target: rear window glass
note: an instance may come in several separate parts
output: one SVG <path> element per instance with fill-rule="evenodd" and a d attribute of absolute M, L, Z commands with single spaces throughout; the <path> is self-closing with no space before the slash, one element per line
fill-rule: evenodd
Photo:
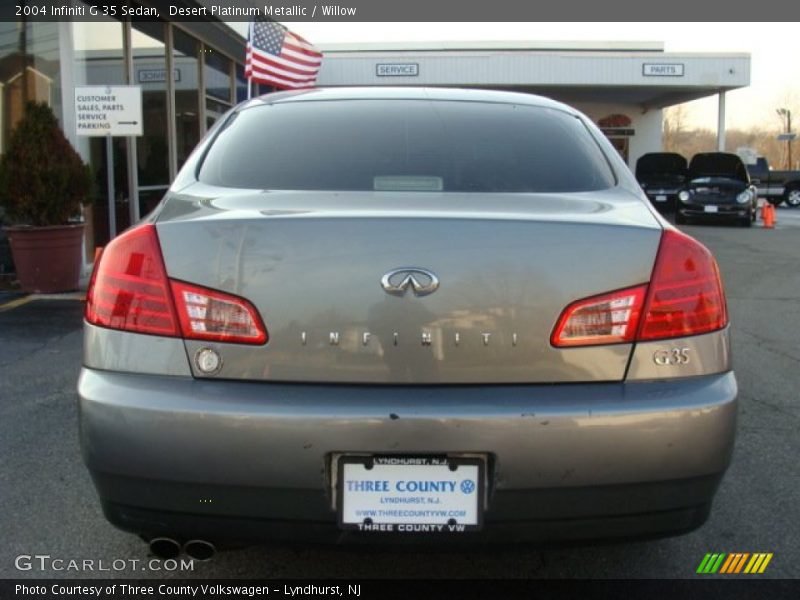
<path fill-rule="evenodd" d="M 354 100 L 350 101 L 296 102 L 252 107 L 239 112 L 234 121 L 221 132 L 204 159 L 199 175 L 201 182 L 228 187 L 291 190 L 492 192 L 574 192 L 606 189 L 615 185 L 615 178 L 599 146 L 579 119 L 555 109 L 506 104 L 415 100 Z"/>

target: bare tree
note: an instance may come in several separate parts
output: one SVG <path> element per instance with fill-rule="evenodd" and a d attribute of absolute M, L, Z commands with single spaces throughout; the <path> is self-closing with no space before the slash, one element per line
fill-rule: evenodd
<path fill-rule="evenodd" d="M 797 120 L 800 116 L 800 99 L 796 91 L 787 89 L 782 95 L 775 110 L 775 117 L 779 120 L 781 133 L 795 133 Z M 784 165 L 788 169 L 794 168 L 793 159 L 793 140 L 786 140 L 781 146 L 782 150 L 780 163 Z"/>
<path fill-rule="evenodd" d="M 681 139 L 685 130 L 687 118 L 687 112 L 684 104 L 668 107 L 664 112 L 662 131 L 662 144 L 664 151 L 673 152 L 680 152 Z"/>

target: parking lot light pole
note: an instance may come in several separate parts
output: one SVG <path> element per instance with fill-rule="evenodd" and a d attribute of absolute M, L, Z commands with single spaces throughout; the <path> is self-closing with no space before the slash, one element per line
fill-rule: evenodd
<path fill-rule="evenodd" d="M 785 132 L 787 135 L 786 139 L 787 147 L 787 156 L 788 166 L 787 168 L 791 170 L 793 166 L 792 157 L 792 140 L 791 136 L 792 132 L 791 117 L 791 110 L 787 108 L 780 108 L 775 110 L 782 119 L 785 119 Z"/>

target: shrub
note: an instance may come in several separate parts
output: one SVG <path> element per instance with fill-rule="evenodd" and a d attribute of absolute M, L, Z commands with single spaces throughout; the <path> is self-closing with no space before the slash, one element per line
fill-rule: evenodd
<path fill-rule="evenodd" d="M 31 102 L 26 105 L 24 115 L 12 133 L 5 153 L 0 161 L 0 203 L 5 209 L 6 223 L 36 226 L 62 225 L 78 213 L 81 205 L 90 202 L 92 187 L 90 171 L 64 135 L 53 112 L 47 104 Z"/>

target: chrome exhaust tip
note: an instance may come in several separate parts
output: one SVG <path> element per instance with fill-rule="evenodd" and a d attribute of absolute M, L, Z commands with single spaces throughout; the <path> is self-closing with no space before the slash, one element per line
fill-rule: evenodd
<path fill-rule="evenodd" d="M 149 547 L 152 554 L 161 559 L 173 559 L 178 557 L 181 552 L 181 546 L 176 540 L 166 537 L 157 537 L 151 539 L 149 542 Z"/>
<path fill-rule="evenodd" d="M 189 540 L 184 545 L 183 550 L 186 555 L 194 560 L 203 561 L 207 561 L 212 559 L 216 552 L 215 546 L 210 542 L 203 540 Z"/>

